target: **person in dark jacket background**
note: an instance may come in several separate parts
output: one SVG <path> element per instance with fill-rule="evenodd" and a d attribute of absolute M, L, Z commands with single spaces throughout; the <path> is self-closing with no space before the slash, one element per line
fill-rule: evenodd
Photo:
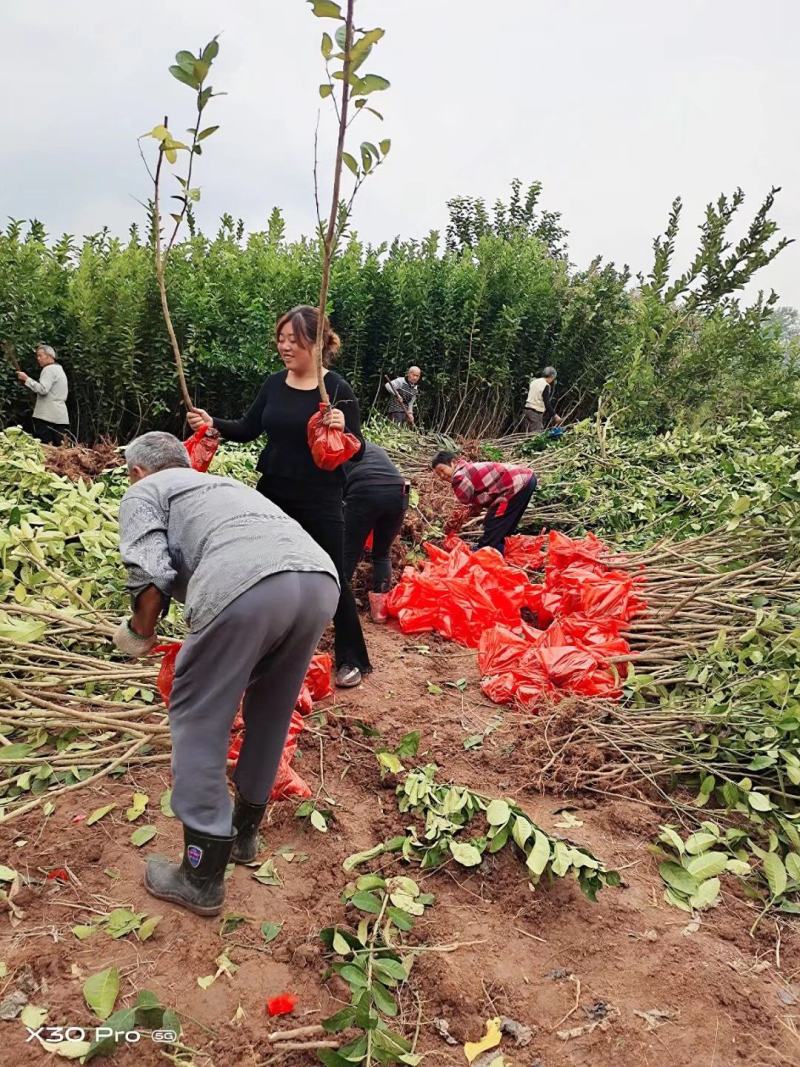
<path fill-rule="evenodd" d="M 385 621 L 385 599 L 391 585 L 391 547 L 400 532 L 408 505 L 410 484 L 393 464 L 383 449 L 368 440 L 359 463 L 346 463 L 344 578 L 349 583 L 357 566 L 363 555 L 365 542 L 371 531 L 373 535 L 372 554 L 373 572 L 372 591 L 369 596 L 372 621 Z"/>
<path fill-rule="evenodd" d="M 340 579 L 341 595 L 334 619 L 337 686 L 348 688 L 359 684 L 363 675 L 372 670 L 353 594 L 344 573 L 344 518 L 343 495 L 345 476 L 341 468 L 326 472 L 315 465 L 307 440 L 307 423 L 319 407 L 318 382 L 313 350 L 317 331 L 318 309 L 309 306 L 298 306 L 279 318 L 275 333 L 278 352 L 286 369 L 267 376 L 246 415 L 237 420 L 214 418 L 201 408 L 189 413 L 188 422 L 194 431 L 204 424 L 215 427 L 223 438 L 244 442 L 253 441 L 266 432 L 268 440 L 256 467 L 261 476 L 256 489 L 297 521 L 332 559 Z M 362 448 L 350 461 L 356 465 L 364 453 L 358 402 L 348 382 L 327 367 L 341 345 L 326 316 L 323 328 L 323 359 L 325 366 L 325 383 L 332 404 L 325 417 L 326 424 L 347 430 L 362 442 Z"/>

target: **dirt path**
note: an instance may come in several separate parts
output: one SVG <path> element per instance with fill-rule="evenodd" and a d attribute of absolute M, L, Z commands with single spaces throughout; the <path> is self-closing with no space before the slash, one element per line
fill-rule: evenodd
<path fill-rule="evenodd" d="M 17 902 L 26 916 L 14 929 L 1 917 L 0 952 L 9 972 L 0 982 L 0 1000 L 27 983 L 32 1003 L 49 1008 L 49 1024 L 90 1025 L 80 988 L 85 977 L 114 963 L 122 972 L 120 1003 L 133 1001 L 138 990 L 149 989 L 182 1014 L 185 1044 L 206 1054 L 195 1058 L 198 1067 L 261 1064 L 270 1054 L 265 999 L 288 989 L 300 998 L 291 1026 L 317 1021 L 341 1007 L 345 986 L 320 980 L 325 967 L 317 932 L 345 918 L 339 895 L 348 879 L 340 865 L 347 856 L 404 829 L 390 781 L 381 781 L 366 723 L 393 744 L 409 729 L 421 731 L 419 762 L 437 762 L 440 778 L 515 799 L 546 828 L 585 844 L 624 875 L 624 887 L 602 892 L 596 905 L 583 898 L 574 882 L 530 890 L 522 865 L 507 849 L 472 872 L 450 866 L 423 879 L 437 900 L 411 937 L 429 950 L 418 957 L 402 1001 L 402 1021 L 431 1064 L 466 1064 L 461 1043 L 480 1037 L 487 1017 L 506 1014 L 533 1030 L 533 1041 L 523 1049 L 503 1041 L 506 1063 L 515 1067 L 731 1067 L 800 1064 L 800 943 L 794 930 L 784 928 L 776 963 L 775 924 L 765 921 L 754 940 L 747 935 L 755 912 L 728 892 L 699 926 L 663 902 L 655 864 L 645 848 L 659 822 L 657 813 L 635 801 L 537 796 L 530 784 L 537 768 L 525 766 L 523 738 L 539 726 L 485 702 L 476 686 L 475 655 L 425 634 L 415 639 L 371 626 L 368 636 L 377 672 L 361 688 L 327 710 L 325 724 L 303 737 L 297 767 L 315 791 L 322 783 L 336 817 L 326 835 L 295 818 L 293 801 L 271 809 L 263 859 L 286 844 L 297 850 L 294 860 L 276 859 L 283 886 L 263 887 L 242 867 L 229 878 L 226 911 L 249 919 L 222 939 L 219 920 L 202 920 L 148 897 L 140 881 L 144 857 L 150 850 L 178 854 L 180 825 L 160 813 L 157 800 L 168 784 L 166 773 L 142 772 L 69 795 L 46 822 L 36 813 L 0 830 L 0 861 L 41 883 L 23 890 Z M 101 931 L 79 942 L 69 928 L 117 906 L 164 916 L 150 940 L 112 939 Z M 0 1024 L 4 1065 L 62 1062 L 25 1040 L 25 1027 L 17 1020 Z M 125 812 L 134 789 L 149 794 L 152 805 L 141 821 L 158 827 L 157 838 L 140 850 L 131 846 Z M 117 1054 L 116 1063 L 164 1064 L 157 1047 L 147 1041 Z M 215 973 L 215 959 L 226 946 L 239 971 L 202 990 L 196 978 Z M 91 828 L 73 818 L 114 800 L 118 807 Z M 46 871 L 68 864 L 77 879 L 66 886 L 45 879 Z M 278 938 L 267 946 L 258 931 L 263 921 L 284 924 Z M 558 811 L 568 804 L 580 825 L 560 829 Z M 477 749 L 465 750 L 463 740 L 496 724 Z M 447 1045 L 432 1020 L 445 1019 L 458 1045 Z M 300 1052 L 284 1062 L 299 1067 L 317 1061 Z M 565 1040 L 556 1031 L 582 1031 Z M 446 685 L 466 678 L 465 690 Z"/>

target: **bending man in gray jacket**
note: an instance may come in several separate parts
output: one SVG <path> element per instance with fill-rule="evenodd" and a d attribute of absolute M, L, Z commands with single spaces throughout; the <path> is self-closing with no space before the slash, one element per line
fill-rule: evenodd
<path fill-rule="evenodd" d="M 191 470 L 184 444 L 168 433 L 152 432 L 135 439 L 124 451 L 131 484 L 120 506 L 120 547 L 134 606 L 133 617 L 121 623 L 114 639 L 118 649 L 134 657 L 148 654 L 156 642 L 155 627 L 173 597 L 185 603 L 184 616 L 190 632 L 178 654 L 169 709 L 173 780 L 172 807 L 184 828 L 184 852 L 180 865 L 157 856 L 148 859 L 144 884 L 152 895 L 184 906 L 201 915 L 218 914 L 224 899 L 224 871 L 230 858 L 242 863 L 253 861 L 258 850 L 258 831 L 277 770 L 293 710 L 319 637 L 335 611 L 340 596 L 336 570 L 330 558 L 299 525 L 259 493 L 235 481 Z M 236 797 L 233 805 L 225 778 L 230 729 L 243 695 L 244 740 L 234 775 Z"/>

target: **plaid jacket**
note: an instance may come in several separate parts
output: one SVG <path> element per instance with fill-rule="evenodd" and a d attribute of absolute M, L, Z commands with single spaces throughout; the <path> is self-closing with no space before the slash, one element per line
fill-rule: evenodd
<path fill-rule="evenodd" d="M 452 487 L 457 499 L 475 513 L 485 507 L 494 507 L 494 513 L 498 516 L 504 514 L 510 499 L 524 487 L 533 475 L 533 471 L 528 468 L 493 462 L 479 462 L 475 463 L 462 460 L 457 463 L 451 481 Z"/>
<path fill-rule="evenodd" d="M 395 414 L 405 414 L 407 409 L 408 413 L 412 413 L 418 394 L 418 385 L 410 383 L 405 377 L 401 376 L 385 384 L 385 389 L 391 396 L 389 411 Z M 398 395 L 405 405 L 405 410 L 398 399 Z"/>

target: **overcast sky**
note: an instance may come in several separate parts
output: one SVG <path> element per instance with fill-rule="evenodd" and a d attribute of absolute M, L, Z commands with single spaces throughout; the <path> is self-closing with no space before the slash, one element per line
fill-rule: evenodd
<path fill-rule="evenodd" d="M 387 163 L 366 185 L 356 205 L 355 226 L 368 241 L 417 236 L 446 225 L 445 201 L 454 195 L 504 196 L 513 177 L 544 182 L 543 206 L 563 212 L 572 260 L 583 267 L 597 253 L 637 271 L 650 269 L 652 237 L 664 227 L 672 198 L 680 193 L 685 202 L 681 267 L 691 254 L 705 202 L 741 185 L 750 216 L 772 184 L 783 186 L 774 215 L 786 235 L 800 237 L 800 61 L 800 4 L 795 0 L 468 0 L 358 0 L 359 23 L 388 31 L 365 68 L 390 78 L 392 89 L 373 98 L 387 117 L 383 127 L 365 115 L 358 140 L 390 136 L 394 145 Z M 147 178 L 137 153 L 136 136 L 169 114 L 175 131 L 191 124 L 192 93 L 166 73 L 177 49 L 198 47 L 221 30 L 221 48 L 212 83 L 229 94 L 211 102 L 207 118 L 222 127 L 199 162 L 200 222 L 210 229 L 224 210 L 244 219 L 248 228 L 262 228 L 273 205 L 282 207 L 291 237 L 313 227 L 312 147 L 322 69 L 317 43 L 323 26 L 302 0 L 137 0 L 133 4 L 96 0 L 6 0 L 2 7 L 2 216 L 42 218 L 49 232 L 91 233 L 106 225 L 121 233 L 144 214 L 134 198 L 147 198 Z M 763 272 L 760 284 L 778 289 L 782 302 L 800 306 L 800 244 L 794 244 Z"/>

